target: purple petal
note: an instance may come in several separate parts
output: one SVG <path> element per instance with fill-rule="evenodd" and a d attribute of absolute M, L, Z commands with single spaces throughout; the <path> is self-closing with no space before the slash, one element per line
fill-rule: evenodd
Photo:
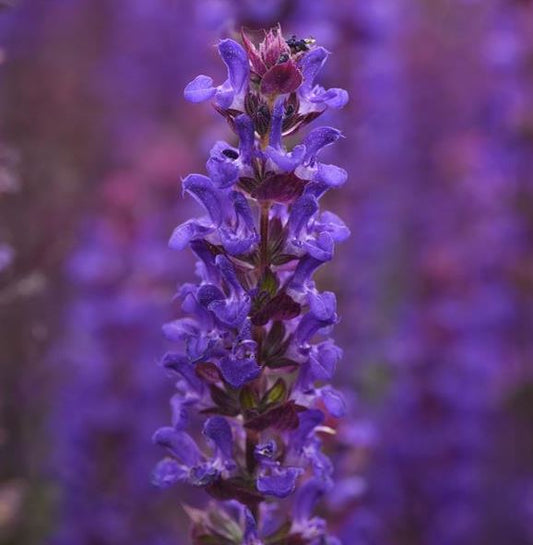
<path fill-rule="evenodd" d="M 164 324 L 162 328 L 165 336 L 172 341 L 178 341 L 186 339 L 189 336 L 193 336 L 198 334 L 198 323 L 192 318 L 182 318 Z"/>
<path fill-rule="evenodd" d="M 170 248 L 180 251 L 187 247 L 192 240 L 202 239 L 215 230 L 214 226 L 204 224 L 196 220 L 190 220 L 175 228 L 172 234 L 168 244 Z"/>
<path fill-rule="evenodd" d="M 248 508 L 244 507 L 245 522 L 244 541 L 245 545 L 252 545 L 258 543 L 257 524 L 254 517 Z"/>
<path fill-rule="evenodd" d="M 245 236 L 241 232 L 236 232 L 222 226 L 219 231 L 220 240 L 224 248 L 230 255 L 237 256 L 248 253 L 254 245 L 258 242 L 259 238 L 254 232 Z"/>
<path fill-rule="evenodd" d="M 212 284 L 205 284 L 200 286 L 197 292 L 196 296 L 198 301 L 202 307 L 207 308 L 213 301 L 218 300 L 224 300 L 225 296 L 223 292 L 216 285 Z"/>
<path fill-rule="evenodd" d="M 264 494 L 274 496 L 280 498 L 284 498 L 290 495 L 295 490 L 297 477 L 303 472 L 300 468 L 275 469 L 273 474 L 269 476 L 260 476 L 257 480 L 257 487 L 258 491 Z"/>
<path fill-rule="evenodd" d="M 188 471 L 177 463 L 176 461 L 170 458 L 165 458 L 158 463 L 154 469 L 152 475 L 152 484 L 161 488 L 167 488 L 178 482 L 186 480 L 188 475 Z"/>
<path fill-rule="evenodd" d="M 225 458 L 230 459 L 233 457 L 233 440 L 231 428 L 229 424 L 225 418 L 221 416 L 213 416 L 204 423 L 203 434 L 210 439 L 213 443 L 220 451 Z"/>
<path fill-rule="evenodd" d="M 228 80 L 221 85 L 222 86 L 217 87 L 215 97 L 215 104 L 221 109 L 225 110 L 230 108 L 234 100 L 235 92 L 229 80 Z"/>
<path fill-rule="evenodd" d="M 271 439 L 265 443 L 256 445 L 254 449 L 254 456 L 257 461 L 262 462 L 271 463 L 275 463 L 274 459 L 277 452 L 277 445 L 275 441 Z"/>
<path fill-rule="evenodd" d="M 223 218 L 222 204 L 218 192 L 214 187 L 212 182 L 207 176 L 196 174 L 190 174 L 182 181 L 183 190 L 188 192 L 192 196 L 206 209 L 211 219 L 216 225 L 221 225 Z"/>
<path fill-rule="evenodd" d="M 218 270 L 215 264 L 215 258 L 213 254 L 209 249 L 206 244 L 203 240 L 194 240 L 190 242 L 190 247 L 194 254 L 199 258 L 201 263 L 205 266 L 205 270 L 208 278 L 207 279 L 213 282 L 218 282 L 220 275 Z"/>
<path fill-rule="evenodd" d="M 287 153 L 283 150 L 268 146 L 264 152 L 267 158 L 271 159 L 282 171 L 289 172 L 294 170 L 301 165 L 304 159 L 306 152 L 305 146 L 301 145 L 298 145 L 293 148 L 292 152 Z"/>
<path fill-rule="evenodd" d="M 189 102 L 198 103 L 208 100 L 214 96 L 216 92 L 216 88 L 213 85 L 213 81 L 211 77 L 203 75 L 199 75 L 187 85 L 184 91 L 184 96 Z"/>
<path fill-rule="evenodd" d="M 190 435 L 182 431 L 176 430 L 170 427 L 164 427 L 157 430 L 153 436 L 153 442 L 168 449 L 179 460 L 188 467 L 192 467 L 198 464 L 201 460 L 202 456 L 195 442 Z"/>
<path fill-rule="evenodd" d="M 220 42 L 218 48 L 221 56 L 228 69 L 228 78 L 236 94 L 239 94 L 247 86 L 249 77 L 249 64 L 248 57 L 244 48 L 238 43 L 230 39 L 225 39 Z"/>
<path fill-rule="evenodd" d="M 311 313 L 320 320 L 325 321 L 330 321 L 335 318 L 336 308 L 336 300 L 334 292 L 324 292 L 320 294 L 312 292 L 310 292 L 308 299 Z"/>
<path fill-rule="evenodd" d="M 269 140 L 269 145 L 276 149 L 280 149 L 282 145 L 282 127 L 283 123 L 284 107 L 285 97 L 278 97 L 274 105 L 272 113 Z"/>
<path fill-rule="evenodd" d="M 232 262 L 228 258 L 223 255 L 217 255 L 215 259 L 215 264 L 218 269 L 222 275 L 224 279 L 232 288 L 237 294 L 243 291 L 242 286 L 236 274 L 234 266 Z"/>
<path fill-rule="evenodd" d="M 171 399 L 170 403 L 171 407 L 172 415 L 172 425 L 175 429 L 182 430 L 185 428 L 189 421 L 186 406 L 191 404 L 191 402 L 186 400 L 181 394 L 175 394 Z"/>
<path fill-rule="evenodd" d="M 329 88 L 331 89 L 317 93 L 312 96 L 308 97 L 310 102 L 315 103 L 321 103 L 325 104 L 329 107 L 335 109 L 341 109 L 348 103 L 349 99 L 349 95 L 347 91 L 343 89 L 337 88 Z"/>
<path fill-rule="evenodd" d="M 334 303 L 334 296 L 331 292 L 326 292 L 333 297 L 333 302 L 330 297 L 314 296 L 311 291 L 309 303 L 311 307 L 311 311 L 304 315 L 297 327 L 295 334 L 296 340 L 301 343 L 306 343 L 315 334 L 322 329 L 337 323 L 337 316 L 332 307 Z"/>
<path fill-rule="evenodd" d="M 295 496 L 292 512 L 294 520 L 300 523 L 305 523 L 311 516 L 317 502 L 327 490 L 327 484 L 318 479 L 311 479 L 303 484 L 298 490 Z"/>
<path fill-rule="evenodd" d="M 310 365 L 311 371 L 315 379 L 322 380 L 330 380 L 334 375 L 337 363 L 342 356 L 342 350 L 330 341 L 319 344 L 315 354 L 311 354 L 310 359 Z"/>
<path fill-rule="evenodd" d="M 303 195 L 292 205 L 288 221 L 289 230 L 292 236 L 296 238 L 307 224 L 312 216 L 318 211 L 318 203 L 313 195 Z"/>
<path fill-rule="evenodd" d="M 254 125 L 252 120 L 247 114 L 242 114 L 237 116 L 234 121 L 236 130 L 239 137 L 239 147 L 241 158 L 244 163 L 249 163 L 251 160 L 253 152 L 255 139 L 254 134 Z"/>
<path fill-rule="evenodd" d="M 303 96 L 308 95 L 312 92 L 314 85 L 314 80 L 326 61 L 329 54 L 323 47 L 318 47 L 304 55 L 300 62 L 300 66 L 303 76 L 303 82 L 298 92 Z"/>
<path fill-rule="evenodd" d="M 343 185 L 346 181 L 348 176 L 347 171 L 335 165 L 320 163 L 319 162 L 317 172 L 315 176 L 315 180 L 322 182 L 326 184 L 330 187 L 339 187 Z"/>
<path fill-rule="evenodd" d="M 318 231 L 327 232 L 335 242 L 341 242 L 350 237 L 350 230 L 338 216 L 328 211 L 324 211 L 321 215 L 318 221 L 314 223 L 314 228 Z"/>
<path fill-rule="evenodd" d="M 234 300 L 215 301 L 210 304 L 209 308 L 215 315 L 218 320 L 223 324 L 229 327 L 236 328 L 240 327 L 247 317 L 251 307 L 251 304 L 249 296 L 242 294 L 238 299 Z"/>
<path fill-rule="evenodd" d="M 307 439 L 314 429 L 314 428 L 322 423 L 324 419 L 324 415 L 321 410 L 313 409 L 309 409 L 299 414 L 299 427 L 291 434 L 290 439 L 291 445 L 298 450 L 302 448 Z"/>
<path fill-rule="evenodd" d="M 310 279 L 315 270 L 322 265 L 324 261 L 317 260 L 309 255 L 305 255 L 299 262 L 290 283 L 290 287 L 297 290 L 301 289 Z"/>
<path fill-rule="evenodd" d="M 228 158 L 211 156 L 206 163 L 206 170 L 215 187 L 223 189 L 231 186 L 238 180 L 239 174 L 239 167 Z"/>
<path fill-rule="evenodd" d="M 196 374 L 194 370 L 194 366 L 187 357 L 180 354 L 172 353 L 167 353 L 163 358 L 161 363 L 164 368 L 180 376 L 196 391 L 202 391 L 203 387 L 203 384 L 201 380 Z"/>
<path fill-rule="evenodd" d="M 191 485 L 196 486 L 205 486 L 211 483 L 217 479 L 220 473 L 210 462 L 197 465 L 191 468 L 188 475 L 188 481 Z"/>
<path fill-rule="evenodd" d="M 328 232 L 321 232 L 316 241 L 311 240 L 304 243 L 303 247 L 309 255 L 318 260 L 324 262 L 331 260 L 333 256 L 334 244 L 332 237 Z"/>
<path fill-rule="evenodd" d="M 255 232 L 255 224 L 251 208 L 246 197 L 242 193 L 237 191 L 233 191 L 230 195 L 230 198 L 233 203 L 236 215 L 243 220 L 246 226 L 250 231 Z"/>
<path fill-rule="evenodd" d="M 310 132 L 306 137 L 303 142 L 306 148 L 306 153 L 304 159 L 307 162 L 312 162 L 315 158 L 318 152 L 323 148 L 334 143 L 336 141 L 342 136 L 341 132 L 337 129 L 329 127 L 319 127 Z"/>
<path fill-rule="evenodd" d="M 325 386 L 320 390 L 320 394 L 325 405 L 329 413 L 333 416 L 337 418 L 343 417 L 346 413 L 346 405 L 342 394 L 331 386 Z"/>
<path fill-rule="evenodd" d="M 258 377 L 262 369 L 256 364 L 255 359 L 250 358 L 248 359 L 225 358 L 220 361 L 220 367 L 223 377 L 229 384 L 235 388 L 239 388 L 248 382 Z"/>

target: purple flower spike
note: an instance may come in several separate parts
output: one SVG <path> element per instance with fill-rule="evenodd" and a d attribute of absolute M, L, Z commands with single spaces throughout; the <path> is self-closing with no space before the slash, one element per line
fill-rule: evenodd
<path fill-rule="evenodd" d="M 171 398 L 172 426 L 159 429 L 153 439 L 169 453 L 155 468 L 152 482 L 163 488 L 179 482 L 206 489 L 211 497 L 221 500 L 201 512 L 190 509 L 196 542 L 259 545 L 263 543 L 337 544 L 327 532 L 326 520 L 312 515 L 316 503 L 333 482 L 333 463 L 321 450 L 325 418 L 339 418 L 347 411 L 341 394 L 329 384 L 343 354 L 329 336 L 338 319 L 334 293 L 318 291 L 312 274 L 322 265 L 333 259 L 336 244 L 349 237 L 348 227 L 333 213 L 320 210 L 319 200 L 326 191 L 343 186 L 349 175 L 340 167 L 319 162 L 318 154 L 341 137 L 339 130 L 329 127 L 316 128 L 287 149 L 286 137 L 295 135 L 327 109 L 344 106 L 348 94 L 340 89 L 325 89 L 314 83 L 328 56 L 327 50 L 293 36 L 285 40 L 279 27 L 266 31 L 262 43 L 256 44 L 242 31 L 243 47 L 233 40 L 221 40 L 218 50 L 229 72 L 226 81 L 215 87 L 210 76 L 199 76 L 185 88 L 185 97 L 194 103 L 211 99 L 238 139 L 238 143 L 215 142 L 206 163 L 207 174 L 192 174 L 183 179 L 183 189 L 205 209 L 204 217 L 190 219 L 175 229 L 168 244 L 179 251 L 189 246 L 197 259 L 198 284 L 187 283 L 178 290 L 183 315 L 164 325 L 164 335 L 178 347 L 164 356 L 162 364 L 176 384 L 176 394 Z M 293 521 L 281 525 L 272 518 L 279 499 L 293 506 Z M 203 432 L 202 452 L 195 441 L 199 421 Z"/>

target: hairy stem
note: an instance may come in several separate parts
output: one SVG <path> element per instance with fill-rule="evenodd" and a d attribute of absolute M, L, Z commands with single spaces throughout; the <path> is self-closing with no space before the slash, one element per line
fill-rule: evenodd
<path fill-rule="evenodd" d="M 270 203 L 266 202 L 261 204 L 260 227 L 260 274 L 262 274 L 266 267 L 269 265 L 268 260 L 268 246 L 269 224 L 269 217 Z"/>

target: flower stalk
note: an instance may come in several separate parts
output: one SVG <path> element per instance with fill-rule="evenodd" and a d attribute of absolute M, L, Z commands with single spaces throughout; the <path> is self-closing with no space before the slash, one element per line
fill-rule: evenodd
<path fill-rule="evenodd" d="M 176 381 L 177 394 L 172 398 L 172 426 L 160 428 L 153 439 L 170 453 L 154 470 L 153 482 L 163 488 L 182 481 L 204 489 L 214 500 L 203 513 L 189 508 L 192 520 L 192 542 L 254 545 L 290 543 L 302 545 L 333 544 L 339 542 L 328 534 L 325 521 L 313 515 L 314 505 L 333 484 L 333 466 L 322 450 L 322 421 L 341 417 L 345 411 L 341 394 L 328 384 L 343 353 L 328 336 L 337 320 L 335 294 L 318 290 L 312 277 L 316 269 L 333 258 L 334 243 L 347 239 L 350 231 L 334 213 L 319 210 L 319 200 L 328 189 L 340 186 L 348 179 L 344 169 L 318 161 L 321 150 L 342 137 L 338 130 L 328 127 L 315 128 L 289 151 L 284 138 L 301 130 L 329 108 L 342 108 L 349 98 L 343 89 L 324 89 L 314 82 L 329 53 L 309 40 L 284 39 L 279 27 L 267 31 L 258 46 L 242 31 L 242 44 L 228 39 L 219 43 L 219 52 L 229 71 L 226 81 L 216 87 L 209 76 L 200 75 L 185 88 L 185 97 L 192 102 L 211 100 L 239 140 L 235 147 L 224 141 L 215 142 L 206 165 L 207 175 L 191 174 L 183 180 L 183 190 L 201 204 L 206 213 L 175 228 L 169 246 L 180 251 L 188 247 L 197 255 L 199 283 L 183 285 L 178 292 L 185 316 L 163 326 L 165 334 L 179 349 L 164 356 L 161 364 Z M 292 504 L 292 520 L 287 519 L 287 503 Z M 201 434 L 194 428 L 197 421 L 204 421 Z"/>

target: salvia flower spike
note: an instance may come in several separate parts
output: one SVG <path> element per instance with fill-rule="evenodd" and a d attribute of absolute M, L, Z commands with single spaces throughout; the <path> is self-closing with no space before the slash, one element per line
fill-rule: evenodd
<path fill-rule="evenodd" d="M 228 38 L 217 46 L 228 71 L 227 79 L 218 86 L 206 75 L 197 76 L 185 89 L 185 98 L 193 102 L 212 101 L 216 110 L 227 120 L 239 143 L 215 142 L 206 164 L 206 174 L 190 174 L 182 182 L 183 191 L 201 205 L 205 213 L 178 226 L 171 235 L 170 247 L 179 250 L 189 247 L 197 257 L 198 284 L 183 284 L 178 293 L 185 316 L 163 326 L 165 334 L 178 348 L 164 356 L 161 364 L 176 381 L 177 392 L 171 400 L 172 424 L 156 431 L 153 441 L 166 449 L 167 455 L 155 468 L 152 481 L 163 488 L 181 481 L 204 489 L 213 498 L 205 511 L 186 508 L 192 520 L 192 542 L 256 545 L 264 543 L 334 544 L 339 542 L 327 533 L 326 522 L 312 513 L 319 498 L 333 486 L 331 462 L 322 450 L 322 436 L 345 411 L 342 395 L 329 384 L 342 353 L 329 336 L 338 319 L 334 293 L 317 291 L 312 274 L 333 257 L 334 245 L 350 236 L 344 223 L 332 212 L 320 211 L 319 200 L 327 190 L 343 185 L 348 175 L 341 167 L 320 162 L 320 152 L 343 136 L 332 127 L 316 127 L 289 150 L 284 138 L 299 131 L 329 108 L 341 108 L 349 98 L 344 89 L 325 89 L 314 82 L 329 53 L 312 40 L 284 39 L 279 26 L 264 33 L 264 40 L 257 46 L 243 30 L 241 44 Z"/>

